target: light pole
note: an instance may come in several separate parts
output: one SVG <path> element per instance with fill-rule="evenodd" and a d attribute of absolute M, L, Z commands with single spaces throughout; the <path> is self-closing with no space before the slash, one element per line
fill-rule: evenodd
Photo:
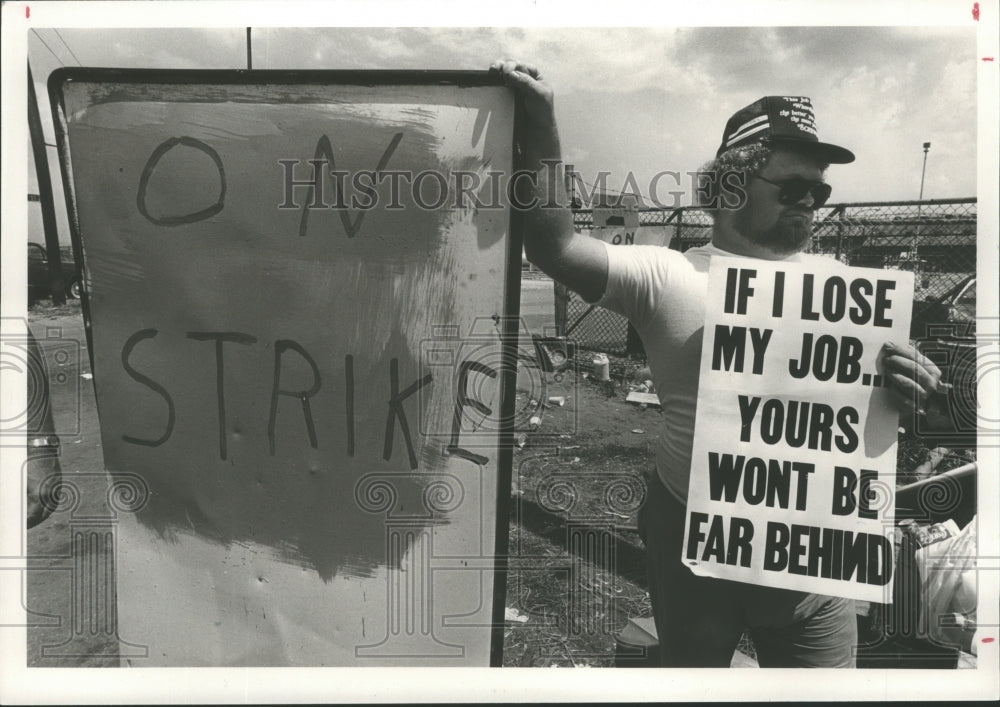
<path fill-rule="evenodd" d="M 913 242 L 913 252 L 912 257 L 914 261 L 913 265 L 915 274 L 919 266 L 919 255 L 918 250 L 921 225 L 921 215 L 924 184 L 926 169 L 927 157 L 931 144 L 930 142 L 923 142 L 923 149 L 924 155 L 918 204 L 917 222 Z"/>
<path fill-rule="evenodd" d="M 922 201 L 923 195 L 924 185 L 924 181 L 926 170 L 927 157 L 931 144 L 930 142 L 923 142 L 923 149 L 924 155 L 922 173 L 919 199 Z"/>

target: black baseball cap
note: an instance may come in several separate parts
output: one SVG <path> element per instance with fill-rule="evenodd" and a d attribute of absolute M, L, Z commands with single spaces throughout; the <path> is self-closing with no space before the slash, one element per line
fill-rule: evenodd
<path fill-rule="evenodd" d="M 796 96 L 766 96 L 735 113 L 727 122 L 722 142 L 717 152 L 717 156 L 730 149 L 766 140 L 773 146 L 784 146 L 809 152 L 830 163 L 843 164 L 853 162 L 856 156 L 844 147 L 818 141 L 812 104 L 808 97 Z"/>

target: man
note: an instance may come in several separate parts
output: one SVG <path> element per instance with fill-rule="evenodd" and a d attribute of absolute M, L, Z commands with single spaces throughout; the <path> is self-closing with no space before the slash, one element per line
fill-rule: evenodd
<path fill-rule="evenodd" d="M 855 158 L 848 150 L 817 140 L 809 99 L 798 97 L 767 97 L 734 114 L 727 124 L 717 156 L 705 171 L 743 176 L 741 199 L 720 192 L 718 181 L 701 195 L 714 205 L 711 244 L 683 252 L 648 246 L 617 248 L 574 232 L 569 209 L 551 207 L 551 193 L 559 204 L 567 204 L 559 171 L 560 145 L 554 117 L 552 92 L 534 67 L 505 60 L 492 66 L 518 94 L 526 121 L 519 142 L 525 167 L 538 173 L 535 195 L 521 195 L 522 203 L 535 196 L 537 203 L 523 218 L 526 256 L 545 272 L 586 299 L 627 316 L 641 335 L 657 389 L 663 403 L 663 426 L 656 451 L 656 467 L 639 520 L 646 546 L 651 595 L 663 666 L 727 667 L 744 630 L 751 632 L 761 667 L 853 667 L 857 636 L 853 601 L 698 576 L 681 563 L 685 511 L 694 427 L 707 275 L 712 255 L 795 261 L 810 257 L 800 253 L 808 244 L 814 212 L 831 194 L 822 178 L 828 163 L 848 163 Z M 939 386 L 940 371 L 912 348 L 886 343 L 884 367 L 902 412 L 921 406 Z"/>

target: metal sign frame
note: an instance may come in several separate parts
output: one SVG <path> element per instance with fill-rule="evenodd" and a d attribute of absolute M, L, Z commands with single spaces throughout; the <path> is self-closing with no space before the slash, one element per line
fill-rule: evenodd
<path fill-rule="evenodd" d="M 48 89 L 74 255 L 79 268 L 85 273 L 87 269 L 86 251 L 78 213 L 68 134 L 68 122 L 63 90 L 70 82 L 100 82 L 109 83 L 264 86 L 286 85 L 363 86 L 440 86 L 473 87 L 504 86 L 501 77 L 494 72 L 457 70 L 224 70 L 123 69 L 89 67 L 61 67 L 48 76 Z M 501 667 L 503 658 L 504 616 L 507 580 L 516 383 L 516 369 L 505 366 L 501 373 L 501 399 L 496 471 L 496 514 L 493 565 L 494 573 L 490 643 L 490 667 Z M 502 355 L 504 361 L 516 361 L 519 324 L 522 236 L 521 213 L 511 205 L 508 209 L 508 232 L 502 330 Z M 81 291 L 81 303 L 91 368 L 94 362 L 92 319 L 87 285 Z M 522 106 L 518 102 L 514 108 L 512 162 L 515 171 L 519 168 L 518 135 L 524 120 Z"/>

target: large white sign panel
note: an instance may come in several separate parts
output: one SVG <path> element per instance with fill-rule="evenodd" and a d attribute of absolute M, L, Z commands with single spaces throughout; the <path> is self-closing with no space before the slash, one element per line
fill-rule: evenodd
<path fill-rule="evenodd" d="M 134 513 L 119 514 L 117 591 L 121 650 L 130 665 L 489 665 L 499 470 L 505 463 L 501 420 L 508 377 L 502 353 L 507 297 L 517 295 L 506 191 L 490 181 L 511 173 L 513 94 L 480 74 L 448 75 L 255 75 L 155 74 L 85 71 L 57 74 L 50 85 L 62 130 L 85 262 L 94 372 L 106 462 Z"/>

